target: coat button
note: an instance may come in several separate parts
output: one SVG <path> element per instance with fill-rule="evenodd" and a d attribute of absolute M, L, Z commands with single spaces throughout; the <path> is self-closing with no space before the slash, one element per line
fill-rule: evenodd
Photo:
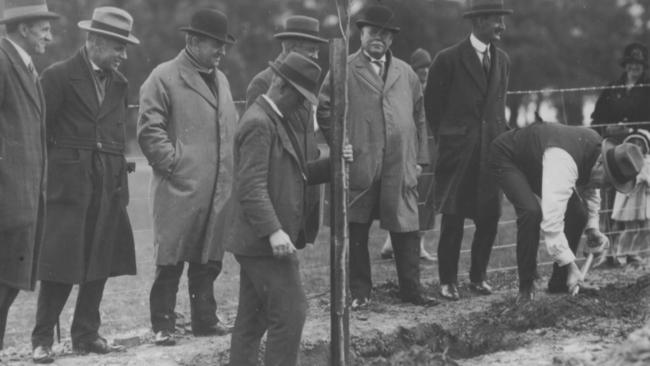
<path fill-rule="evenodd" d="M 102 149 L 103 146 L 101 142 L 97 142 L 96 146 L 97 146 L 98 149 Z"/>

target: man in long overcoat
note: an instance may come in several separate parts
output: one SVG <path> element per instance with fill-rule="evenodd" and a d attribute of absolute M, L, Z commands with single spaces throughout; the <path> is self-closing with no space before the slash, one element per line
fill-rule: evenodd
<path fill-rule="evenodd" d="M 500 194 L 497 186 L 487 167 L 489 143 L 506 129 L 505 110 L 505 97 L 510 69 L 509 60 L 505 52 L 495 46 L 505 29 L 504 15 L 513 11 L 503 8 L 503 0 L 477 0 L 470 2 L 470 8 L 463 15 L 472 22 L 472 31 L 469 37 L 437 54 L 430 69 L 425 95 L 426 114 L 438 146 L 439 153 L 436 168 L 436 204 L 442 214 L 440 238 L 438 248 L 439 272 L 442 297 L 456 301 L 459 297 L 457 283 L 458 264 L 466 217 L 472 219 L 476 226 L 471 252 L 470 289 L 480 294 L 491 294 L 491 288 L 486 279 L 486 272 L 492 247 L 495 239 L 500 211 Z"/>
<path fill-rule="evenodd" d="M 372 5 L 365 9 L 357 24 L 361 32 L 361 49 L 348 57 L 349 72 L 348 79 L 348 104 L 349 138 L 354 150 L 354 161 L 349 168 L 350 193 L 349 216 L 350 254 L 350 285 L 353 309 L 363 307 L 368 303 L 372 286 L 368 244 L 369 229 L 373 220 L 379 219 L 381 228 L 389 231 L 394 250 L 401 297 L 403 301 L 419 304 L 431 304 L 433 300 L 422 296 L 420 285 L 419 256 L 419 231 L 417 179 L 423 165 L 428 164 L 427 136 L 422 99 L 422 90 L 417 75 L 407 63 L 393 56 L 389 50 L 393 37 L 400 29 L 393 24 L 394 14 L 389 8 L 379 5 Z M 318 112 L 318 121 L 325 136 L 329 140 L 331 108 L 330 95 L 332 86 L 328 75 L 321 90 Z"/>
<path fill-rule="evenodd" d="M 111 350 L 105 339 L 99 336 L 100 316 L 99 308 L 107 277 L 136 273 L 134 239 L 126 208 L 128 202 L 127 165 L 125 158 L 125 124 L 127 116 L 127 80 L 117 69 L 126 56 L 126 45 L 140 43 L 131 33 L 133 20 L 125 10 L 111 7 L 95 8 L 91 20 L 79 22 L 79 28 L 89 31 L 85 45 L 70 58 L 51 66 L 43 72 L 42 81 L 47 108 L 48 172 L 47 216 L 44 244 L 39 262 L 38 278 L 41 282 L 37 307 L 36 322 L 32 335 L 33 358 L 36 363 L 52 362 L 53 330 L 73 285 L 80 284 L 71 331 L 73 349 L 80 353 L 105 353 Z M 107 24 L 113 28 L 100 27 L 97 23 Z"/>
<path fill-rule="evenodd" d="M 138 128 L 138 141 L 143 152 L 153 169 L 151 191 L 156 269 L 156 274 L 150 295 L 151 322 L 157 345 L 169 345 L 174 343 L 176 293 L 185 262 L 189 262 L 188 277 L 191 311 L 191 322 L 193 335 L 226 334 L 227 328 L 217 319 L 213 283 L 222 269 L 223 242 L 232 219 L 231 195 L 233 180 L 233 144 L 237 115 L 227 78 L 217 67 L 219 60 L 225 53 L 226 45 L 234 42 L 233 36 L 229 34 L 226 16 L 217 10 L 201 9 L 192 16 L 191 25 L 182 29 L 186 34 L 186 47 L 175 58 L 156 67 L 141 88 Z"/>
<path fill-rule="evenodd" d="M 0 40 L 0 319 L 0 349 L 2 349 L 8 311 L 20 290 L 33 290 L 36 280 L 36 266 L 42 239 L 44 215 L 46 172 L 45 119 L 45 104 L 40 83 L 32 61 L 32 55 L 44 53 L 46 45 L 52 40 L 50 20 L 59 16 L 49 11 L 44 0 L 29 1 L 7 1 L 0 22 L 6 26 L 6 36 Z"/>

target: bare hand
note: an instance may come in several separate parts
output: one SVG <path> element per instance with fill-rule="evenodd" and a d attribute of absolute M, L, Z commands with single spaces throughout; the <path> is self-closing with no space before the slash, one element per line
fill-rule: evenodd
<path fill-rule="evenodd" d="M 344 144 L 342 151 L 342 155 L 344 160 L 349 163 L 353 162 L 353 148 L 351 144 L 346 144 L 345 146 Z"/>
<path fill-rule="evenodd" d="M 601 254 L 609 248 L 609 239 L 596 228 L 589 228 L 586 232 L 586 242 L 584 250 L 586 254 L 594 254 L 595 257 Z"/>
<path fill-rule="evenodd" d="M 274 257 L 281 258 L 287 256 L 295 252 L 296 249 L 292 242 L 290 238 L 283 230 L 280 229 L 270 235 L 269 240 L 273 253 Z"/>

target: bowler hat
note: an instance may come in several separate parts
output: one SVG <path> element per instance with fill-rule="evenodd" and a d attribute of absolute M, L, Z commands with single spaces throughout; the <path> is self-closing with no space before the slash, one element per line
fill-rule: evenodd
<path fill-rule="evenodd" d="M 318 104 L 317 94 L 319 87 L 319 80 L 321 73 L 321 69 L 318 64 L 307 57 L 295 52 L 290 52 L 283 61 L 269 62 L 270 66 L 274 72 L 288 82 L 313 105 Z"/>
<path fill-rule="evenodd" d="M 644 162 L 643 154 L 637 145 L 630 143 L 622 143 L 618 145 L 610 138 L 607 138 L 602 141 L 601 150 L 605 174 L 616 190 L 622 193 L 629 193 L 634 187 L 636 183 L 636 177 L 643 166 Z"/>
<path fill-rule="evenodd" d="M 395 25 L 395 16 L 392 10 L 387 7 L 380 5 L 371 5 L 366 8 L 360 18 L 356 22 L 357 27 L 360 29 L 364 26 L 369 25 L 389 30 L 394 33 L 398 33 L 401 29 Z"/>
<path fill-rule="evenodd" d="M 225 14 L 215 9 L 201 9 L 194 13 L 190 21 L 190 26 L 182 27 L 179 30 L 208 37 L 228 44 L 232 44 L 235 42 L 235 38 L 228 32 L 228 20 Z"/>
<path fill-rule="evenodd" d="M 467 18 L 482 15 L 505 15 L 512 14 L 514 10 L 504 8 L 504 0 L 469 0 L 469 6 L 465 12 L 463 13 L 463 17 Z"/>
<path fill-rule="evenodd" d="M 297 16 L 291 16 L 286 19 L 284 27 L 282 31 L 275 34 L 274 37 L 281 40 L 284 39 L 302 39 L 319 43 L 327 43 L 327 39 L 321 38 L 319 35 L 319 31 L 320 25 L 318 20 L 314 18 L 305 16 L 295 15 Z"/>
<path fill-rule="evenodd" d="M 642 44 L 637 42 L 633 42 L 625 47 L 621 61 L 620 60 L 620 65 L 624 67 L 628 63 L 637 63 L 642 65 L 647 68 L 648 66 L 648 49 Z"/>
<path fill-rule="evenodd" d="M 417 48 L 411 55 L 410 61 L 411 67 L 415 70 L 425 67 L 429 67 L 432 61 L 430 54 L 425 50 L 421 48 Z"/>
<path fill-rule="evenodd" d="M 133 44 L 140 44 L 139 40 L 131 34 L 133 23 L 133 18 L 129 13 L 122 9 L 114 7 L 99 7 L 93 10 L 92 20 L 79 21 L 78 27 L 87 31 L 100 34 Z"/>
<path fill-rule="evenodd" d="M 0 24 L 41 19 L 55 19 L 60 17 L 59 14 L 49 11 L 45 0 L 2 0 L 0 3 L 2 10 L 2 17 L 0 20 Z"/>

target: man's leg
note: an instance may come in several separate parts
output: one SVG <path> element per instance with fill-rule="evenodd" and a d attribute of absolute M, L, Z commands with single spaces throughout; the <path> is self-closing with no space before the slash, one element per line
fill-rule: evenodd
<path fill-rule="evenodd" d="M 156 266 L 156 272 L 154 282 L 151 289 L 150 296 L 150 313 L 153 333 L 156 333 L 160 331 L 173 332 L 175 328 L 175 315 L 176 295 L 178 290 L 180 278 L 185 263 L 181 262 L 175 265 Z"/>
<path fill-rule="evenodd" d="M 368 244 L 369 230 L 372 223 L 349 223 L 350 257 L 349 261 L 350 279 L 350 288 L 352 299 L 362 300 L 369 299 L 372 287 L 371 271 L 371 267 L 369 255 Z"/>
<path fill-rule="evenodd" d="M 219 321 L 216 314 L 217 306 L 215 298 L 213 285 L 222 268 L 222 261 L 209 261 L 205 264 L 195 263 L 190 263 L 187 274 L 188 278 L 188 287 L 190 299 L 191 319 L 192 330 L 195 335 L 199 335 L 210 332 Z"/>
<path fill-rule="evenodd" d="M 471 251 L 470 281 L 475 284 L 479 284 L 487 280 L 487 269 L 492 249 L 497 233 L 498 223 L 500 215 L 500 199 L 496 199 L 478 211 L 478 216 L 474 221 L 476 226 L 476 230 L 474 234 Z"/>
<path fill-rule="evenodd" d="M 419 253 L 420 255 L 419 247 L 420 237 L 417 231 L 402 233 L 390 232 L 391 241 L 393 244 L 393 251 L 395 255 L 395 260 L 400 292 L 400 296 L 403 301 L 412 301 L 421 295 L 420 280 Z"/>
<path fill-rule="evenodd" d="M 32 333 L 32 344 L 33 348 L 40 346 L 51 347 L 53 343 L 54 327 L 65 304 L 72 288 L 72 284 L 67 284 L 48 281 L 41 281 L 37 304 L 36 323 Z"/>
<path fill-rule="evenodd" d="M 93 342 L 99 338 L 98 330 L 101 324 L 100 307 L 106 280 L 105 278 L 80 284 L 74 314 L 73 321 L 71 327 L 71 335 L 73 347 L 77 345 L 87 344 Z"/>
<path fill-rule="evenodd" d="M 438 265 L 440 284 L 443 285 L 457 284 L 458 262 L 459 260 L 464 227 L 464 217 L 459 215 L 443 214 L 441 222 L 440 235 L 438 247 Z"/>
<path fill-rule="evenodd" d="M 19 293 L 19 289 L 15 288 L 9 286 L 4 284 L 0 284 L 0 350 L 4 349 L 3 348 L 3 342 L 5 333 L 8 314 L 9 309 L 12 304 Z"/>

